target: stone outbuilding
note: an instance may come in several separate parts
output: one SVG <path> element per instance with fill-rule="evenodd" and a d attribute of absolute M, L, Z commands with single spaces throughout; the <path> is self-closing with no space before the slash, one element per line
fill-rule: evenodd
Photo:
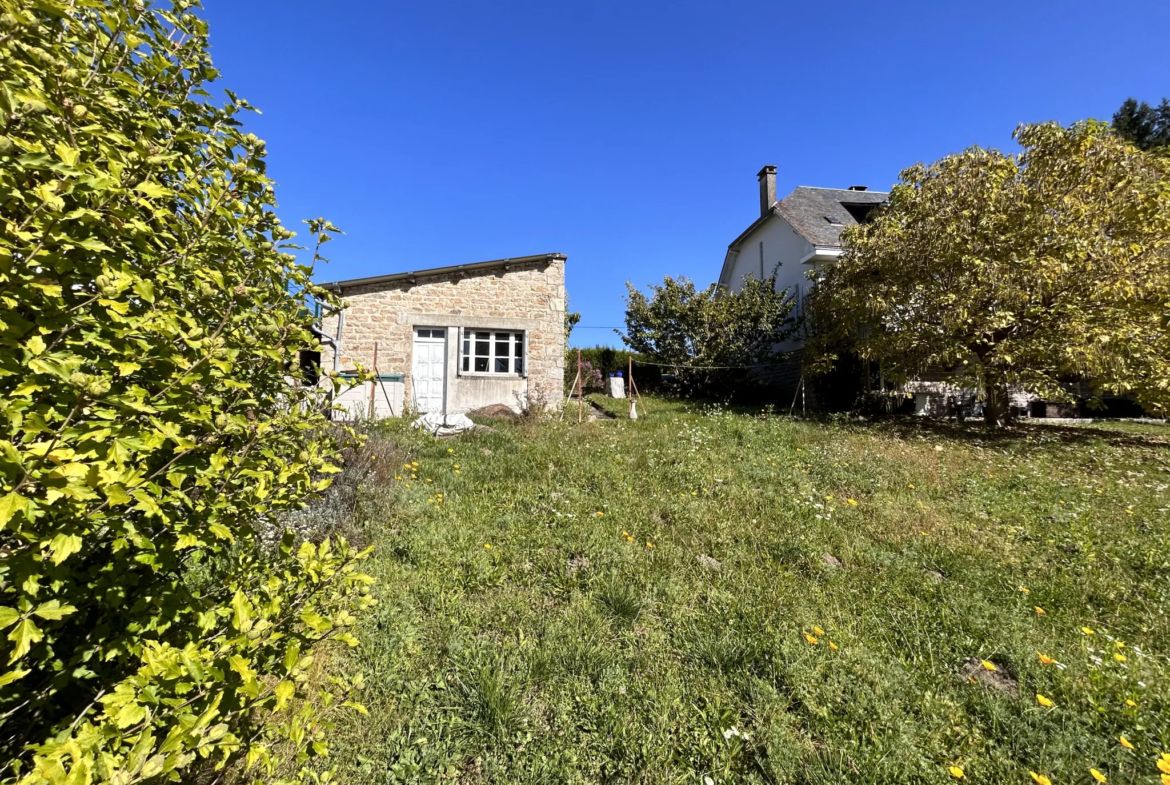
<path fill-rule="evenodd" d="M 323 369 L 352 374 L 358 365 L 377 374 L 377 381 L 354 387 L 336 401 L 354 415 L 396 416 L 433 412 L 456 415 L 497 403 L 518 410 L 530 404 L 559 407 L 563 396 L 566 295 L 564 254 L 552 253 L 397 273 L 325 284 L 340 295 L 347 308 L 320 321 L 324 344 L 321 360 Z"/>

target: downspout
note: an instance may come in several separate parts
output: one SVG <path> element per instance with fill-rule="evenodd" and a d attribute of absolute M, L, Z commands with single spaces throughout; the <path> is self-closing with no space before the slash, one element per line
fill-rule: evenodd
<path fill-rule="evenodd" d="M 342 331 L 344 322 L 344 309 L 339 309 L 338 316 L 337 330 L 334 338 L 333 365 L 333 370 L 335 373 L 339 371 L 339 367 Z"/>

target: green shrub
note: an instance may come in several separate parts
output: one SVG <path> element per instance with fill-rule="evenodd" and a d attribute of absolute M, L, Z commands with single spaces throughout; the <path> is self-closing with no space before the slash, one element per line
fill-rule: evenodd
<path fill-rule="evenodd" d="M 672 387 L 695 397 L 744 398 L 760 391 L 762 377 L 757 371 L 790 358 L 788 353 L 777 348 L 798 330 L 798 320 L 793 313 L 796 301 L 790 288 L 776 290 L 776 272 L 764 280 L 745 275 L 738 290 L 733 292 L 713 283 L 700 291 L 690 279 L 665 277 L 662 285 L 649 285 L 649 296 L 627 282 L 625 344 L 647 360 L 659 364 L 663 373 L 673 376 Z"/>
<path fill-rule="evenodd" d="M 0 501 L 0 742 L 4 782 L 61 783 L 172 781 L 195 764 L 222 768 L 243 760 L 257 779 L 280 769 L 294 776 L 316 776 L 307 758 L 325 754 L 323 706 L 342 706 L 353 681 L 312 668 L 312 645 L 327 638 L 357 644 L 347 630 L 354 612 L 369 604 L 368 578 L 355 570 L 358 555 L 342 539 L 263 546 L 258 534 L 328 484 L 338 446 L 325 429 L 316 389 L 296 382 L 297 350 L 316 349 L 308 298 L 331 302 L 282 243 L 293 237 L 275 217 L 272 182 L 265 177 L 264 143 L 241 130 L 239 116 L 249 105 L 229 92 L 225 107 L 213 102 L 203 88 L 217 76 L 208 56 L 207 25 L 184 0 L 157 9 L 135 2 L 0 0 Z M 336 228 L 321 220 L 310 223 L 319 248 Z"/>

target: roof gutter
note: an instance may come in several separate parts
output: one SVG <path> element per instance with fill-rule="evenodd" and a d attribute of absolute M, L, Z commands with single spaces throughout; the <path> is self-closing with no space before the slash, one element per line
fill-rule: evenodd
<path fill-rule="evenodd" d="M 799 260 L 799 264 L 816 264 L 834 261 L 842 255 L 843 251 L 840 246 L 814 245 L 812 251 Z"/>
<path fill-rule="evenodd" d="M 322 284 L 323 288 L 338 292 L 355 287 L 402 281 L 414 282 L 416 278 L 423 277 L 441 276 L 451 274 L 465 274 L 499 268 L 508 269 L 511 265 L 543 261 L 566 260 L 568 256 L 558 253 L 543 254 L 486 261 L 482 262 L 425 269 L 420 270 L 327 283 Z"/>

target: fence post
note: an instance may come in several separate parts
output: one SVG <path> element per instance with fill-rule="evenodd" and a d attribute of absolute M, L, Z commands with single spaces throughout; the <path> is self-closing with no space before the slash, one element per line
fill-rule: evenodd
<path fill-rule="evenodd" d="M 583 419 L 583 380 L 581 376 L 582 372 L 582 353 L 580 349 L 578 351 L 578 398 L 579 406 L 578 419 L 579 425 Z"/>

